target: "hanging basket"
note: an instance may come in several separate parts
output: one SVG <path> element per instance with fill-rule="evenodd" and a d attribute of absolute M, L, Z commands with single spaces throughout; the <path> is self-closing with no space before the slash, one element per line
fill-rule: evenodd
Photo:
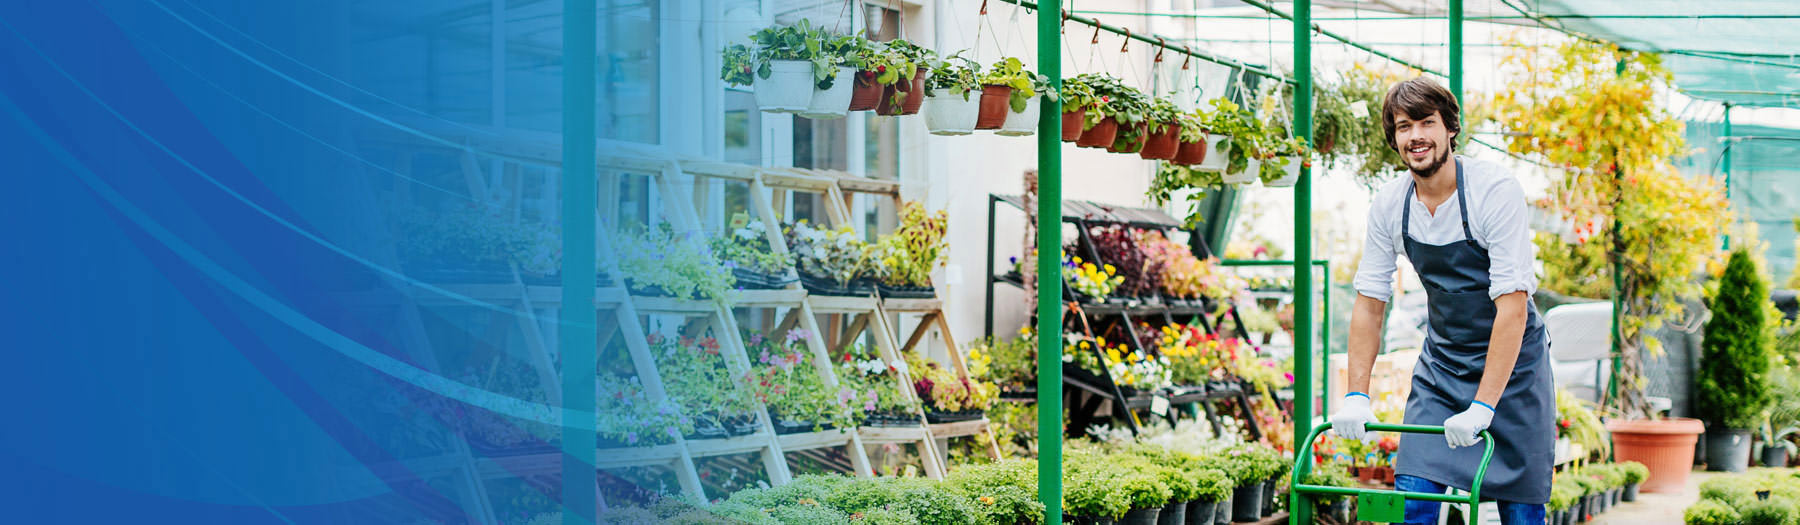
<path fill-rule="evenodd" d="M 998 85 L 984 85 L 981 94 L 979 115 L 976 122 L 975 129 L 982 130 L 997 130 L 1006 122 L 1009 111 L 1010 113 L 1009 102 L 1013 90 L 1010 86 Z"/>
<path fill-rule="evenodd" d="M 917 114 L 923 106 L 924 98 L 924 82 L 926 74 L 925 68 L 919 67 L 910 81 L 902 81 L 885 87 L 876 109 L 878 114 L 891 116 Z"/>
<path fill-rule="evenodd" d="M 1192 165 L 1201 164 L 1207 157 L 1207 151 L 1208 149 L 1206 140 L 1191 142 L 1183 142 L 1178 145 L 1177 153 L 1171 162 L 1184 165 Z"/>
<path fill-rule="evenodd" d="M 776 113 L 794 113 L 806 110 L 810 104 L 815 88 L 812 81 L 812 63 L 805 61 L 777 60 L 770 63 L 771 75 L 767 78 L 757 79 L 753 86 L 755 100 L 761 111 Z"/>
<path fill-rule="evenodd" d="M 1108 152 L 1129 154 L 1141 151 L 1148 139 L 1148 122 L 1132 125 L 1128 128 L 1121 126 L 1120 132 L 1113 143 L 1107 148 Z M 1135 128 L 1135 133 L 1126 133 L 1125 130 Z M 1124 140 L 1128 137 L 1134 140 Z"/>
<path fill-rule="evenodd" d="M 1145 138 L 1144 147 L 1139 153 L 1141 158 L 1155 160 L 1168 160 L 1174 158 L 1180 146 L 1179 140 L 1180 124 L 1176 123 L 1166 123 L 1162 132 L 1151 134 Z"/>
<path fill-rule="evenodd" d="M 917 68 L 911 82 L 910 92 L 914 96 L 909 96 L 904 103 L 903 115 L 911 115 L 919 113 L 923 105 L 925 92 L 924 85 L 927 74 L 927 69 L 921 66 Z"/>
<path fill-rule="evenodd" d="M 871 71 L 860 71 L 856 74 L 848 111 L 864 111 L 876 109 L 881 99 L 884 90 L 884 86 L 875 81 L 876 72 Z"/>
<path fill-rule="evenodd" d="M 1291 187 L 1297 184 L 1299 179 L 1303 161 L 1300 157 L 1294 156 L 1285 157 L 1288 162 L 1283 168 L 1283 175 L 1279 178 L 1263 183 L 1269 187 Z"/>
<path fill-rule="evenodd" d="M 1085 116 L 1085 109 L 1079 109 L 1074 111 L 1067 111 L 1062 114 L 1062 132 L 1061 137 L 1063 142 L 1075 142 L 1083 135 L 1083 120 Z"/>
<path fill-rule="evenodd" d="M 856 69 L 847 67 L 839 67 L 830 88 L 826 89 L 817 89 L 816 84 L 808 107 L 798 115 L 811 119 L 832 119 L 843 118 L 847 115 L 850 99 L 853 95 Z"/>
<path fill-rule="evenodd" d="M 1011 112 L 1007 115 L 1005 124 L 995 134 L 1005 136 L 1030 136 L 1036 133 L 1041 117 L 1040 97 L 1035 96 L 1028 99 L 1024 110 L 1020 112 Z"/>
<path fill-rule="evenodd" d="M 978 109 L 981 102 L 972 91 L 961 95 L 944 88 L 932 90 L 924 111 L 927 130 L 934 135 L 956 136 L 971 134 L 976 127 Z"/>
<path fill-rule="evenodd" d="M 1248 184 L 1257 182 L 1260 169 L 1261 161 L 1257 159 L 1250 159 L 1242 170 L 1236 173 L 1222 173 L 1222 181 L 1229 184 Z"/>
<path fill-rule="evenodd" d="M 1112 146 L 1117 137 L 1118 123 L 1115 118 L 1110 116 L 1103 119 L 1092 127 L 1084 130 L 1076 142 L 1077 146 L 1092 148 L 1106 148 Z"/>
<path fill-rule="evenodd" d="M 1207 134 L 1205 141 L 1206 147 L 1203 159 L 1195 168 L 1203 171 L 1216 172 L 1223 172 L 1229 161 L 1228 153 L 1231 146 L 1230 137 L 1223 135 Z"/>

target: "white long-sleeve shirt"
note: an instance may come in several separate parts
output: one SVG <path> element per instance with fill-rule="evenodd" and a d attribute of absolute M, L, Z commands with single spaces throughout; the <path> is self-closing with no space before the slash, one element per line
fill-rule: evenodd
<path fill-rule="evenodd" d="M 1490 299 L 1516 291 L 1534 295 L 1537 283 L 1534 268 L 1535 253 L 1529 221 L 1530 213 L 1521 185 L 1503 166 L 1492 162 L 1458 156 L 1462 161 L 1470 230 L 1476 243 L 1489 251 Z M 1411 214 L 1409 233 L 1415 242 L 1433 245 L 1444 245 L 1464 240 L 1459 199 L 1454 193 L 1433 213 L 1415 196 L 1408 202 L 1402 203 L 1413 178 L 1408 174 L 1388 182 L 1375 195 L 1369 210 L 1364 251 L 1353 285 L 1361 295 L 1386 302 L 1391 298 L 1398 257 L 1405 254 L 1401 212 L 1404 204 Z"/>

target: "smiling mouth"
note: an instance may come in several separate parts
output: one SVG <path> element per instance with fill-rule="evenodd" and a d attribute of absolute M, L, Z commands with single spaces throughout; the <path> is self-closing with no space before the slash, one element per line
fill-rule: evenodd
<path fill-rule="evenodd" d="M 1422 144 L 1418 145 L 1414 145 L 1406 151 L 1412 156 L 1418 158 L 1424 158 L 1431 149 L 1431 144 Z"/>

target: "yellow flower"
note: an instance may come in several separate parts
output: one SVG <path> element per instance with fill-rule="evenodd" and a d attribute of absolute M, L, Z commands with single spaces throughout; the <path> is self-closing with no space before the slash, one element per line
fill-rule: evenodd
<path fill-rule="evenodd" d="M 995 498 L 988 496 L 982 496 L 977 500 L 986 505 L 993 505 L 995 502 Z"/>
<path fill-rule="evenodd" d="M 1072 257 L 1072 262 L 1076 264 L 1082 264 L 1082 259 L 1079 257 Z"/>
<path fill-rule="evenodd" d="M 1092 273 L 1097 273 L 1095 266 L 1091 263 L 1087 263 L 1082 265 L 1082 269 L 1087 272 Z"/>
<path fill-rule="evenodd" d="M 1117 270 L 1113 265 L 1109 264 L 1105 264 L 1104 266 L 1106 273 L 1115 273 Z"/>

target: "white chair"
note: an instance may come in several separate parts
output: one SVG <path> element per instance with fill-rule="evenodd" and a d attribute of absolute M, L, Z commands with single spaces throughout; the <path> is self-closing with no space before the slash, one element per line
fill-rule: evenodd
<path fill-rule="evenodd" d="M 1570 391 L 1579 397 L 1599 401 L 1601 390 L 1610 376 L 1610 366 L 1612 306 L 1609 302 L 1595 302 L 1561 305 L 1550 309 L 1542 315 L 1550 343 L 1550 355 L 1552 359 L 1556 386 Z"/>

